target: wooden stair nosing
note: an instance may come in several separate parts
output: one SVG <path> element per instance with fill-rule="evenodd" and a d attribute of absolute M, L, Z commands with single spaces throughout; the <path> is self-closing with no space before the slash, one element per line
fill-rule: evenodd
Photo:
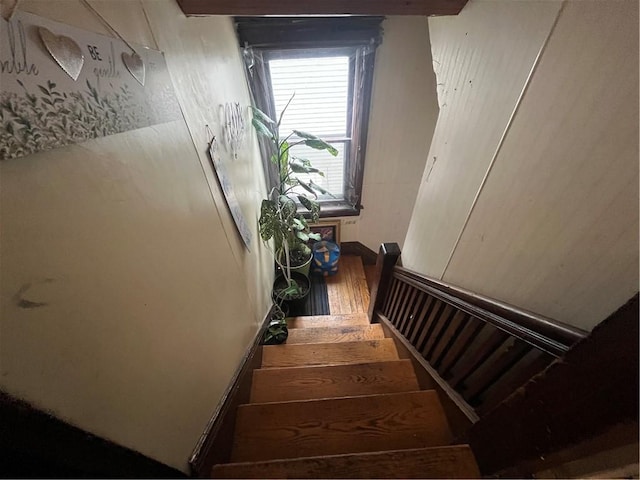
<path fill-rule="evenodd" d="M 452 435 L 436 392 L 432 390 L 423 391 L 323 399 L 242 405 L 238 407 L 231 462 L 272 460 L 277 459 L 403 449 L 447 445 L 452 441 Z"/>
<path fill-rule="evenodd" d="M 286 367 L 254 370 L 253 375 L 250 403 L 261 403 L 312 399 L 400 392 L 421 390 L 418 383 L 411 361 L 404 359 L 384 362 L 371 362 L 360 364 L 349 364 L 325 366 Z"/>
<path fill-rule="evenodd" d="M 453 445 L 447 446 L 400 450 L 308 457 L 292 459 L 222 464 L 213 467 L 212 478 L 426 478 L 430 479 L 439 478 L 480 478 L 480 473 L 469 445 Z"/>
<path fill-rule="evenodd" d="M 377 324 L 370 324 L 368 325 L 357 325 L 328 327 L 310 328 L 299 328 L 289 329 L 289 335 L 286 341 L 287 344 L 328 343 L 384 339 L 385 335 L 381 325 Z"/>
<path fill-rule="evenodd" d="M 309 365 L 330 365 L 395 360 L 399 359 L 394 341 L 388 338 L 384 339 L 352 342 L 329 343 L 268 345 L 263 347 L 262 368 L 279 367 L 291 367 Z"/>
<path fill-rule="evenodd" d="M 366 313 L 354 313 L 352 314 L 345 314 L 314 316 L 307 316 L 291 317 L 287 318 L 287 322 L 288 328 L 309 328 L 328 327 L 352 325 L 366 325 L 371 324 Z"/>

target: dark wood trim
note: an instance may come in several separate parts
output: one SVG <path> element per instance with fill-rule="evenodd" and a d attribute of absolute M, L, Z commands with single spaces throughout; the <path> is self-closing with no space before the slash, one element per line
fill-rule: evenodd
<path fill-rule="evenodd" d="M 272 314 L 271 309 L 265 317 L 262 325 L 244 355 L 237 369 L 198 442 L 189 460 L 192 476 L 199 478 L 210 478 L 213 465 L 220 463 L 228 463 L 230 459 L 234 433 L 237 407 L 242 404 L 249 403 L 253 372 L 256 369 L 260 368 L 262 360 L 262 340 Z"/>
<path fill-rule="evenodd" d="M 354 241 L 356 242 L 341 242 L 340 246 L 341 254 L 346 255 L 353 255 L 360 256 L 364 265 L 376 265 L 377 260 L 378 256 L 375 252 L 360 242 Z"/>
<path fill-rule="evenodd" d="M 0 393 L 0 476 L 7 478 L 180 478 L 187 478 L 184 473 L 137 452 L 85 431 L 4 392 Z"/>
<path fill-rule="evenodd" d="M 247 45 L 260 49 L 274 49 L 278 51 L 292 49 L 324 48 L 366 45 L 373 41 L 380 44 L 382 35 L 381 24 L 385 17 L 363 16 L 323 17 L 316 16 L 310 17 L 249 17 L 243 16 L 234 18 L 238 40 L 240 47 Z"/>
<path fill-rule="evenodd" d="M 370 289 L 370 300 L 368 316 L 372 322 L 374 319 L 374 313 L 381 310 L 383 303 L 387 296 L 389 288 L 391 284 L 393 269 L 396 264 L 401 253 L 398 243 L 384 243 L 380 246 L 376 264 L 376 270 L 373 282 Z"/>
<path fill-rule="evenodd" d="M 240 16 L 283 15 L 343 15 L 347 14 L 360 15 L 457 15 L 465 5 L 468 0 L 317 0 L 274 0 L 267 2 L 260 0 L 178 0 L 178 3 L 185 15 L 236 15 Z"/>
<path fill-rule="evenodd" d="M 426 276 L 402 267 L 396 267 L 394 274 L 403 281 L 422 289 L 435 296 L 482 320 L 492 324 L 498 328 L 525 341 L 539 349 L 558 357 L 567 351 L 576 342 L 586 337 L 587 332 L 580 329 L 469 291 Z"/>
<path fill-rule="evenodd" d="M 639 380 L 638 351 L 639 347 L 638 308 L 638 294 L 594 329 L 588 336 L 573 346 L 562 359 L 554 362 L 477 422 L 470 431 L 470 441 L 482 473 L 486 475 L 507 468 L 512 469 L 525 462 L 545 456 L 602 434 L 617 425 L 629 426 L 634 429 L 636 438 L 638 429 L 638 394 Z"/>
<path fill-rule="evenodd" d="M 323 202 L 321 207 L 320 218 L 348 217 L 349 216 L 360 216 L 360 208 L 355 208 L 345 202 L 335 203 L 329 203 Z"/>
<path fill-rule="evenodd" d="M 399 354 L 400 358 L 411 360 L 420 385 L 421 389 L 433 389 L 437 391 L 454 435 L 458 441 L 464 441 L 467 433 L 472 424 L 478 421 L 478 417 L 472 407 L 468 405 L 464 399 L 447 384 L 436 371 L 391 323 L 385 316 L 377 311 L 375 320 L 382 325 L 386 336 L 393 339 Z"/>
<path fill-rule="evenodd" d="M 639 436 L 638 423 L 616 425 L 602 434 L 598 435 L 578 444 L 522 463 L 499 472 L 498 476 L 502 478 L 520 478 L 532 474 L 537 478 L 585 478 L 585 473 L 590 473 L 589 478 L 638 478 L 637 474 L 633 476 L 611 476 L 602 474 L 602 468 L 617 464 L 618 468 L 628 463 L 615 451 L 622 448 L 631 446 L 633 450 L 630 460 L 635 464 L 636 473 L 638 470 L 639 456 L 638 440 Z M 565 467 L 594 462 L 595 469 L 590 471 L 586 470 L 576 475 Z M 607 457 L 606 461 L 602 461 L 602 456 Z"/>

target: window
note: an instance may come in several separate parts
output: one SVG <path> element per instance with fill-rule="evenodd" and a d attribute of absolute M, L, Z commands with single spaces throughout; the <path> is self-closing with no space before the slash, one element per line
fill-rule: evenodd
<path fill-rule="evenodd" d="M 293 147 L 291 153 L 310 160 L 313 165 L 324 173 L 324 177 L 317 174 L 308 175 L 316 183 L 330 192 L 338 199 L 344 200 L 344 177 L 345 157 L 348 156 L 351 139 L 349 112 L 350 102 L 349 90 L 350 78 L 350 63 L 348 55 L 335 56 L 326 51 L 327 56 L 318 56 L 312 52 L 308 51 L 294 55 L 276 55 L 268 61 L 276 116 L 279 117 L 290 98 L 294 95 L 281 124 L 281 130 L 287 134 L 295 129 L 315 134 L 334 146 L 339 151 L 338 156 L 334 157 L 325 151 L 317 151 L 301 146 Z M 300 186 L 301 194 L 306 193 Z M 329 200 L 329 196 L 320 200 Z"/>
<path fill-rule="evenodd" d="M 301 146 L 300 156 L 309 159 L 315 167 L 324 172 L 325 177 L 313 173 L 313 181 L 331 192 L 333 196 L 323 195 L 318 199 L 323 205 L 321 216 L 358 215 L 361 208 L 362 181 L 375 48 L 379 42 L 381 17 L 318 18 L 239 18 L 236 23 L 254 103 L 262 110 L 277 119 L 293 93 L 295 97 L 288 108 L 281 127 L 282 132 L 287 134 L 293 129 L 305 131 L 318 136 L 335 146 L 339 153 L 336 158 L 324 151 L 314 151 Z M 269 183 L 274 173 L 268 159 L 270 155 L 263 143 L 263 159 Z"/>

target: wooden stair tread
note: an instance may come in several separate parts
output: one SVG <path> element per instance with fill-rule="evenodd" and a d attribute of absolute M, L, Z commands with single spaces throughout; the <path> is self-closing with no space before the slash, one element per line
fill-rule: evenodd
<path fill-rule="evenodd" d="M 397 360 L 393 361 L 327 366 L 316 366 L 258 369 L 253 372 L 251 403 L 277 402 L 362 395 L 416 391 L 420 389 L 410 360 Z"/>
<path fill-rule="evenodd" d="M 312 328 L 303 328 L 289 329 L 289 335 L 286 342 L 288 344 L 327 343 L 382 339 L 386 337 L 380 324 L 371 324 L 369 325 L 354 325 L 330 327 Z"/>
<path fill-rule="evenodd" d="M 285 367 L 292 367 L 310 365 L 329 365 L 373 362 L 399 359 L 393 339 L 383 338 L 385 339 L 353 342 L 270 345 L 263 347 L 262 368 Z"/>
<path fill-rule="evenodd" d="M 469 445 L 448 446 L 354 454 L 337 455 L 280 460 L 215 465 L 212 472 L 212 478 L 429 478 L 480 478 L 480 473 Z"/>
<path fill-rule="evenodd" d="M 378 451 L 448 445 L 452 440 L 452 435 L 436 392 L 432 390 L 423 391 L 315 400 L 240 405 L 238 409 L 231 461 L 239 462 Z"/>
<path fill-rule="evenodd" d="M 341 326 L 352 325 L 366 325 L 370 324 L 368 317 L 366 313 L 353 313 L 355 314 L 335 315 L 309 316 L 291 317 L 287 319 L 287 324 L 289 329 L 308 328 L 315 328 Z"/>
<path fill-rule="evenodd" d="M 329 304 L 329 309 L 331 314 L 345 314 L 361 312 L 368 312 L 370 297 L 369 290 L 362 262 L 361 257 L 357 256 L 345 255 L 340 258 L 338 266 L 338 273 L 333 276 L 326 277 L 327 293 Z"/>

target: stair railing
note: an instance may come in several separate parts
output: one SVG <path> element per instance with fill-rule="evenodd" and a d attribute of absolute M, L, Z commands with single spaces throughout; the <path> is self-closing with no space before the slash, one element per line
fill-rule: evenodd
<path fill-rule="evenodd" d="M 587 332 L 414 272 L 396 264 L 400 256 L 400 249 L 396 243 L 385 243 L 380 248 L 376 269 L 377 277 L 372 289 L 369 315 L 372 322 L 379 316 L 390 324 L 461 398 L 480 416 L 491 410 L 520 386 L 563 354 L 574 344 L 586 336 Z"/>
<path fill-rule="evenodd" d="M 470 423 L 461 438 L 470 444 L 483 475 L 524 478 L 568 462 L 581 461 L 590 455 L 622 448 L 637 452 L 638 427 L 639 337 L 639 297 L 637 293 L 625 304 L 601 322 L 590 333 L 397 266 L 401 251 L 397 244 L 382 244 L 377 261 L 377 277 L 373 286 L 369 314 L 371 322 L 380 322 L 413 359 L 425 369 Z"/>

